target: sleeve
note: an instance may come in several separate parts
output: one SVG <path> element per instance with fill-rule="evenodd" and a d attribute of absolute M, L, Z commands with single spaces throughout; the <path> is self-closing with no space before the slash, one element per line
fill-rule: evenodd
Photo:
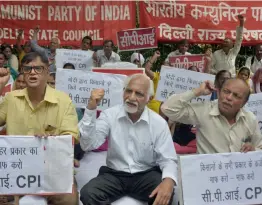
<path fill-rule="evenodd" d="M 233 48 L 233 52 L 235 56 L 237 56 L 241 48 L 242 43 L 243 39 L 243 27 L 237 27 L 236 32 L 236 40 Z"/>
<path fill-rule="evenodd" d="M 60 135 L 72 135 L 75 139 L 75 143 L 78 143 L 79 139 L 78 123 L 77 114 L 75 108 L 72 103 L 71 101 L 68 106 L 66 111 L 65 111 L 61 125 L 60 131 Z"/>
<path fill-rule="evenodd" d="M 86 109 L 84 115 L 84 116 L 78 125 L 80 133 L 80 143 L 81 147 L 84 151 L 88 151 L 96 149 L 100 147 L 105 141 L 107 136 L 109 136 L 110 128 L 108 117 L 104 112 L 101 113 L 98 119 L 96 119 L 96 110 L 90 110 Z"/>
<path fill-rule="evenodd" d="M 34 52 L 43 53 L 45 54 L 45 48 L 43 48 L 37 44 L 37 41 L 33 40 L 30 41 L 32 49 Z"/>
<path fill-rule="evenodd" d="M 177 184 L 178 183 L 177 176 L 177 170 L 178 172 L 177 163 L 177 157 L 176 152 L 174 148 L 172 139 L 171 134 L 169 130 L 169 128 L 166 122 L 159 137 L 157 135 L 157 138 L 155 146 L 155 151 L 157 155 L 157 159 L 156 161 L 160 168 L 162 172 L 162 179 L 169 178 L 173 179 L 176 183 Z"/>
<path fill-rule="evenodd" d="M 217 56 L 216 52 L 212 55 L 211 64 L 211 72 L 212 74 L 216 74 L 218 72 L 216 68 L 217 61 L 216 58 L 216 54 Z"/>
<path fill-rule="evenodd" d="M 249 67 L 247 68 L 251 69 L 251 61 L 252 57 L 248 57 L 245 63 L 245 67 Z"/>
<path fill-rule="evenodd" d="M 17 71 L 19 66 L 19 62 L 17 56 L 13 54 L 10 60 L 10 66 L 16 70 Z"/>
<path fill-rule="evenodd" d="M 1 100 L 0 101 L 0 126 L 3 126 L 6 122 L 8 107 L 8 101 L 10 101 L 10 95 L 9 93 Z"/>
<path fill-rule="evenodd" d="M 117 53 L 116 55 L 116 62 L 120 62 L 121 60 L 119 55 Z"/>
<path fill-rule="evenodd" d="M 169 119 L 173 121 L 178 122 L 185 124 L 189 124 L 198 125 L 199 123 L 197 116 L 197 113 L 200 112 L 201 107 L 205 106 L 205 104 L 203 103 L 192 103 L 188 102 L 190 101 L 196 97 L 193 91 L 187 91 L 187 92 L 180 94 L 175 94 L 170 97 L 169 98 L 161 107 L 162 111 Z"/>

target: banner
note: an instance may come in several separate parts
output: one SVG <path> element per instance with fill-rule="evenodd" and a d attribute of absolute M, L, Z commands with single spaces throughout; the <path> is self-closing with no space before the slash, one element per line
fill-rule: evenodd
<path fill-rule="evenodd" d="M 237 152 L 233 153 L 215 154 L 180 156 L 181 164 L 182 184 L 184 204 L 189 205 L 206 205 L 204 204 L 213 205 L 240 205 L 261 204 L 262 198 L 262 178 L 261 174 L 262 170 L 262 152 L 256 152 L 241 153 Z"/>
<path fill-rule="evenodd" d="M 56 57 L 55 55 L 56 67 L 59 68 L 63 68 L 66 63 L 69 63 L 73 64 L 76 70 L 84 70 L 89 71 L 92 69 L 93 65 L 93 51 L 74 50 L 66 49 L 56 49 Z"/>
<path fill-rule="evenodd" d="M 73 149 L 72 136 L 63 136 L 49 137 L 46 139 L 40 139 L 33 136 L 0 136 L 0 176 L 1 174 L 0 183 L 0 195 L 7 194 L 49 194 L 51 195 L 65 193 L 72 193 L 73 183 Z"/>
<path fill-rule="evenodd" d="M 262 9 L 260 1 L 234 1 L 173 1 L 175 0 L 167 1 L 157 1 L 145 0 L 140 2 L 140 27 L 147 27 L 152 26 L 156 27 L 157 39 L 160 41 L 177 41 L 183 39 L 187 39 L 195 43 L 221 43 L 221 40 L 227 37 L 235 39 L 236 37 L 236 28 L 239 24 L 238 18 L 238 14 L 244 15 L 246 20 L 243 39 L 243 43 L 247 45 L 252 44 L 256 44 L 256 41 L 261 41 L 262 39 L 262 28 Z"/>
<path fill-rule="evenodd" d="M 124 79 L 127 77 L 123 75 L 108 74 L 102 73 L 98 73 L 86 71 L 75 70 L 57 69 L 56 80 L 56 89 L 66 92 L 70 97 L 75 105 L 79 108 L 84 108 L 87 106 L 90 95 L 92 90 L 96 88 L 100 88 L 105 90 L 105 95 L 98 107 L 99 110 L 104 110 L 113 106 L 123 103 L 123 91 Z"/>
<path fill-rule="evenodd" d="M 28 40 L 33 33 L 33 29 L 38 25 L 40 26 L 40 31 L 38 36 L 39 42 L 38 40 L 39 45 L 48 45 L 52 37 L 58 37 L 60 40 L 62 45 L 79 46 L 81 45 L 81 41 L 84 36 L 91 36 L 93 40 L 93 45 L 102 45 L 104 40 L 109 39 L 113 40 L 116 44 L 116 33 L 121 30 L 126 29 L 130 29 L 136 27 L 136 2 L 132 1 L 1 1 L 0 6 L 0 44 L 5 42 L 11 44 L 15 44 L 18 30 L 20 28 L 24 29 L 25 33 L 23 39 Z"/>
<path fill-rule="evenodd" d="M 156 99 L 160 101 L 166 101 L 168 97 L 174 94 L 177 94 L 185 92 L 188 90 L 191 90 L 200 86 L 201 83 L 207 80 L 214 82 L 215 76 L 213 75 L 182 69 L 175 68 L 166 66 L 162 66 L 161 68 L 160 77 L 160 81 L 159 79 L 156 95 Z M 202 102 L 206 100 L 209 101 L 211 96 L 211 95 L 207 96 L 201 96 L 192 101 L 202 101 Z"/>
<path fill-rule="evenodd" d="M 256 115 L 259 125 L 261 133 L 262 131 L 262 108 L 261 110 L 262 106 L 262 93 L 258 93 L 256 94 L 251 94 L 249 98 L 249 101 L 246 103 L 245 108 L 245 109 L 250 111 L 254 113 L 254 115 Z"/>
<path fill-rule="evenodd" d="M 203 71 L 204 70 L 205 62 L 205 55 L 180 55 L 176 56 L 169 57 L 169 62 L 170 66 L 177 68 L 187 69 L 192 66 L 196 66 L 200 71 Z"/>
<path fill-rule="evenodd" d="M 117 32 L 117 42 L 119 51 L 125 51 L 140 50 L 144 49 L 157 48 L 158 45 L 157 44 L 156 33 L 155 28 L 137 28 L 139 29 L 135 29 L 125 30 Z"/>
<path fill-rule="evenodd" d="M 95 72 L 105 73 L 118 74 L 129 76 L 130 75 L 137 74 L 139 73 L 144 74 L 145 71 L 144 68 L 123 68 L 125 69 L 117 68 L 93 68 L 92 71 Z"/>

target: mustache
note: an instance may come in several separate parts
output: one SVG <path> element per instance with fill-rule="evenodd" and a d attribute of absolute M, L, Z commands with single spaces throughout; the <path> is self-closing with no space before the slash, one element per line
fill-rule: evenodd
<path fill-rule="evenodd" d="M 138 103 L 136 102 L 131 102 L 130 100 L 126 100 L 125 103 L 127 103 L 131 104 L 135 106 L 138 106 Z"/>

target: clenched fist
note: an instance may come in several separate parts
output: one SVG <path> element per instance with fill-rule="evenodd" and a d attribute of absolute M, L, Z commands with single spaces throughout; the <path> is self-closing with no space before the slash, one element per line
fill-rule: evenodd
<path fill-rule="evenodd" d="M 10 73 L 9 69 L 5 68 L 0 68 L 0 90 L 2 90 L 5 86 L 9 80 L 10 78 Z"/>
<path fill-rule="evenodd" d="M 103 98 L 105 93 L 104 90 L 105 89 L 95 89 L 93 90 L 92 90 L 90 98 L 88 105 L 88 109 L 90 109 L 91 110 L 96 109 L 97 106 Z"/>

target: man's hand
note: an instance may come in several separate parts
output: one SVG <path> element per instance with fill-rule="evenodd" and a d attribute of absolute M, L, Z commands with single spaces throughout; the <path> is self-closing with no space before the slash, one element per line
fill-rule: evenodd
<path fill-rule="evenodd" d="M 153 205 L 168 205 L 171 197 L 173 193 L 174 185 L 175 187 L 175 182 L 170 178 L 166 178 L 155 188 L 149 197 L 151 198 L 155 196 L 156 195 L 155 201 L 154 201 Z"/>
<path fill-rule="evenodd" d="M 36 33 L 37 34 L 40 30 L 40 26 L 38 24 L 34 29 L 34 33 Z"/>
<path fill-rule="evenodd" d="M 155 58 L 159 58 L 161 55 L 160 51 L 156 50 L 158 51 L 155 51 L 154 56 Z"/>
<path fill-rule="evenodd" d="M 100 102 L 104 96 L 105 92 L 104 93 L 104 89 L 95 89 L 93 90 L 92 90 L 90 98 L 88 105 L 88 107 L 86 107 L 90 110 L 92 110 L 96 109 L 97 106 Z"/>
<path fill-rule="evenodd" d="M 24 34 L 24 29 L 19 29 L 18 31 L 18 35 L 21 36 L 22 36 L 23 32 Z"/>
<path fill-rule="evenodd" d="M 207 81 L 203 82 L 200 86 L 200 87 L 195 89 L 194 92 L 196 96 L 196 97 L 210 95 L 214 90 L 215 92 L 215 87 L 211 81 Z"/>
<path fill-rule="evenodd" d="M 0 68 L 0 88 L 1 92 L 2 90 L 6 85 L 10 78 L 10 72 L 8 68 Z"/>
<path fill-rule="evenodd" d="M 244 16 L 240 14 L 239 16 L 238 14 L 238 19 L 240 23 L 240 27 L 243 27 L 244 25 L 244 20 L 245 22 L 244 17 Z"/>
<path fill-rule="evenodd" d="M 244 144 L 243 145 L 240 151 L 246 153 L 251 151 L 255 151 L 255 149 L 253 145 L 249 142 L 248 142 Z"/>

